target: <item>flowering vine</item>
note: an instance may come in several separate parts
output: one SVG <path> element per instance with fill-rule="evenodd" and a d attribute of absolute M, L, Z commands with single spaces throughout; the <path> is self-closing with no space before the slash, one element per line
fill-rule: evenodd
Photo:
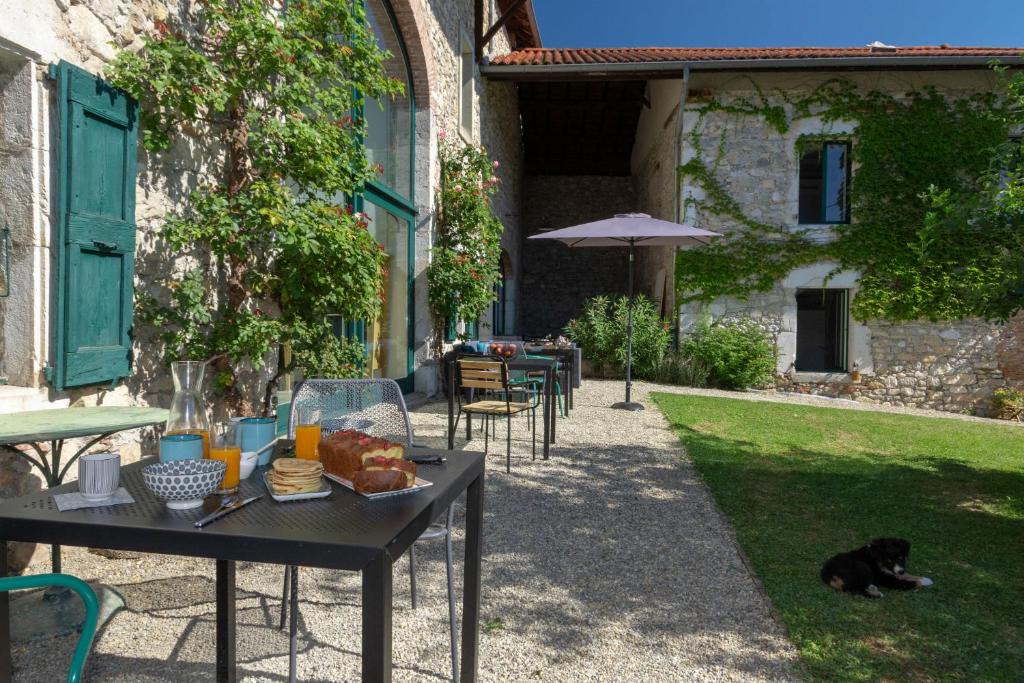
<path fill-rule="evenodd" d="M 441 333 L 448 321 L 472 321 L 477 319 L 494 299 L 494 288 L 500 277 L 500 242 L 504 227 L 493 211 L 490 197 L 496 193 L 500 182 L 496 174 L 500 164 L 491 160 L 482 146 L 462 145 L 452 140 L 442 131 L 439 136 L 439 152 L 441 167 L 441 180 L 437 195 L 439 199 L 436 219 L 437 238 L 427 272 L 429 304 L 434 321 L 438 339 L 444 338 Z"/>

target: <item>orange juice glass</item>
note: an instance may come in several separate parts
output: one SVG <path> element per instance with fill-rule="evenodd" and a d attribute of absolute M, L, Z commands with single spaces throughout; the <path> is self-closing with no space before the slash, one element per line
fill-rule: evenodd
<path fill-rule="evenodd" d="M 321 437 L 320 424 L 298 424 L 295 429 L 295 447 L 296 457 L 300 459 L 317 460 L 319 459 L 317 448 Z"/>
<path fill-rule="evenodd" d="M 241 448 L 236 442 L 236 426 L 229 422 L 216 425 L 214 434 L 213 443 L 208 458 L 225 462 L 226 466 L 220 489 L 220 493 L 232 493 L 236 491 L 239 485 Z"/>
<path fill-rule="evenodd" d="M 210 458 L 210 435 L 208 430 L 196 429 L 181 429 L 179 430 L 172 430 L 167 432 L 168 435 L 177 434 L 197 434 L 203 437 L 203 458 Z"/>
<path fill-rule="evenodd" d="M 224 461 L 226 465 L 225 473 L 220 488 L 220 492 L 232 492 L 236 491 L 239 485 L 240 475 L 240 462 L 241 450 L 240 446 L 232 445 L 226 445 L 224 446 L 216 446 L 211 449 L 209 459 Z"/>

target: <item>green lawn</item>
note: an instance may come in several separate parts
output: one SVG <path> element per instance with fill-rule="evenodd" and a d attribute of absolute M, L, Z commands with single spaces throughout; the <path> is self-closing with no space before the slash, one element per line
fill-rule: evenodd
<path fill-rule="evenodd" d="M 717 398 L 656 394 L 654 398 L 676 430 L 699 472 L 735 528 L 739 540 L 784 621 L 812 679 L 833 681 L 1024 681 L 1024 429 L 995 424 Z M 877 601 L 828 590 L 818 579 L 820 566 L 831 554 L 856 547 L 876 536 L 898 536 L 911 540 L 910 572 L 932 578 L 936 585 L 910 592 L 888 591 Z"/>

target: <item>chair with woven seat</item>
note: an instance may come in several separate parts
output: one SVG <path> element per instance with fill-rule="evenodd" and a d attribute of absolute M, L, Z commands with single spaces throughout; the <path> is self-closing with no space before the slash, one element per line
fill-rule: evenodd
<path fill-rule="evenodd" d="M 532 456 L 536 458 L 536 401 L 515 402 L 511 400 L 512 393 L 525 391 L 522 386 L 517 387 L 510 384 L 509 371 L 504 359 L 493 357 L 460 357 L 456 361 L 458 395 L 459 401 L 459 414 L 480 415 L 484 416 L 485 453 L 488 445 L 489 421 L 499 417 L 506 418 L 507 429 L 506 446 L 506 472 L 510 474 L 511 454 L 511 418 L 515 415 L 529 411 L 527 418 L 528 423 L 532 423 Z M 485 392 L 484 398 L 463 405 L 462 396 L 468 390 Z M 488 392 L 494 397 L 485 396 Z"/>
<path fill-rule="evenodd" d="M 68 683 L 78 683 L 82 680 L 85 664 L 93 643 L 98 625 L 99 611 L 98 599 L 92 587 L 77 577 L 60 573 L 6 577 L 0 578 L 0 591 L 5 592 L 24 589 L 43 588 L 58 586 L 69 589 L 77 594 L 83 602 L 85 613 L 83 625 L 69 667 L 67 679 Z"/>
<path fill-rule="evenodd" d="M 389 379 L 306 379 L 294 389 L 289 415 L 288 436 L 293 440 L 300 416 L 318 415 L 322 437 L 343 429 L 353 429 L 411 447 L 413 446 L 413 432 L 403 395 L 397 383 Z M 452 673 L 453 681 L 459 682 L 457 629 L 455 599 L 452 536 L 453 508 L 449 505 L 443 524 L 433 524 L 418 538 L 416 542 L 445 538 Z M 287 566 L 285 570 L 280 627 L 284 628 L 286 613 L 290 611 L 289 681 L 294 681 L 297 649 L 297 619 L 298 605 L 297 592 L 298 570 L 297 566 Z M 417 608 L 415 544 L 409 547 L 410 582 L 412 607 Z"/>

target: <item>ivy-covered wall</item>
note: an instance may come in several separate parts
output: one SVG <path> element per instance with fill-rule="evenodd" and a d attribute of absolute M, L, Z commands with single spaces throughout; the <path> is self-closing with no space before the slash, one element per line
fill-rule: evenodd
<path fill-rule="evenodd" d="M 694 282 L 707 284 L 716 295 L 682 304 L 680 323 L 684 330 L 709 311 L 716 318 L 750 314 L 776 335 L 780 350 L 777 367 L 781 386 L 793 390 L 957 411 L 977 410 L 983 413 L 993 388 L 1018 380 L 1004 372 L 1018 346 L 1005 340 L 1002 326 L 956 315 L 956 292 L 931 291 L 934 301 L 917 307 L 903 298 L 886 309 L 885 288 L 877 284 L 850 321 L 848 368 L 857 363 L 865 378 L 854 384 L 847 375 L 820 377 L 794 374 L 797 288 L 825 287 L 848 288 L 855 303 L 864 289 L 863 271 L 840 262 L 850 255 L 875 275 L 899 269 L 901 253 L 890 268 L 884 260 L 905 246 L 903 232 L 913 233 L 924 210 L 909 200 L 885 206 L 853 205 L 854 228 L 798 224 L 800 150 L 822 139 L 848 139 L 856 148 L 861 121 L 883 126 L 886 106 L 896 112 L 916 94 L 925 95 L 932 89 L 944 100 L 982 102 L 998 89 L 997 77 L 990 70 L 951 71 L 753 74 L 692 74 L 684 114 L 684 170 L 680 175 L 680 189 L 687 207 L 687 222 L 730 235 L 755 234 L 759 238 L 696 263 L 690 258 L 691 273 L 706 268 L 696 278 L 683 275 L 681 296 L 694 296 Z M 976 141 L 998 137 L 998 128 L 981 118 L 968 118 L 978 129 L 959 136 L 941 119 L 929 130 L 927 114 L 944 110 L 938 104 L 922 115 L 920 130 L 922 157 L 930 146 L 946 154 L 971 133 Z M 900 137 L 886 148 L 903 155 L 890 163 L 914 158 L 916 126 L 892 131 Z M 825 98 L 811 105 L 831 82 L 854 95 L 841 103 Z M 871 230 L 860 230 L 857 221 L 873 211 Z M 952 323 L 917 319 L 920 310 L 933 319 L 953 318 Z M 887 322 L 872 314 L 881 310 L 898 322 Z M 864 162 L 854 152 L 854 178 Z M 837 238 L 846 239 L 842 251 L 835 248 Z M 867 105 L 860 98 L 877 93 Z M 851 115 L 838 115 L 846 105 Z"/>

